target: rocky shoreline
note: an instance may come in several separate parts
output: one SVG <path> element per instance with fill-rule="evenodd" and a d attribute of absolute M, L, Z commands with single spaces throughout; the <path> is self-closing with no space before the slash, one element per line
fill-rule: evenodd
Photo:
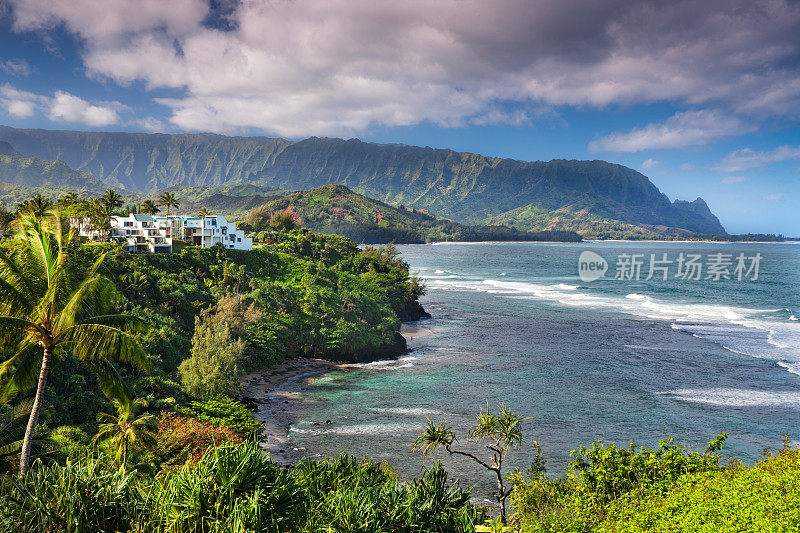
<path fill-rule="evenodd" d="M 404 324 L 394 345 L 395 351 L 388 351 L 371 352 L 371 357 L 355 358 L 353 362 L 339 363 L 323 359 L 302 357 L 289 359 L 264 371 L 253 372 L 243 376 L 241 399 L 254 413 L 255 418 L 263 425 L 261 445 L 268 450 L 273 461 L 282 465 L 296 464 L 304 455 L 305 450 L 292 447 L 288 441 L 289 428 L 297 420 L 293 408 L 302 398 L 302 392 L 308 384 L 321 375 L 332 370 L 353 367 L 355 363 L 359 363 L 390 359 L 394 359 L 408 352 L 406 341 L 421 337 L 431 333 L 429 329 L 416 325 Z"/>

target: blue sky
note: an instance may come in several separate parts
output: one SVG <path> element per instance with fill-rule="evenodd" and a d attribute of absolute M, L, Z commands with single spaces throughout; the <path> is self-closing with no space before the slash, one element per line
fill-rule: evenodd
<path fill-rule="evenodd" d="M 163 132 L 210 131 L 227 134 L 280 136 L 295 139 L 316 135 L 431 146 L 527 160 L 600 159 L 620 163 L 643 172 L 671 199 L 704 198 L 729 232 L 766 232 L 800 236 L 800 38 L 800 5 L 795 1 L 630 2 L 619 0 L 442 0 L 438 1 L 300 0 L 292 2 L 217 0 L 106 0 L 10 0 L 0 4 L 0 123 L 17 127 Z"/>

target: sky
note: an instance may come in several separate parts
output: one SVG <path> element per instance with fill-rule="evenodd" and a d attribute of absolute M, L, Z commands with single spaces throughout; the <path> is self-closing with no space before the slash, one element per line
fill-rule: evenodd
<path fill-rule="evenodd" d="M 647 175 L 671 200 L 703 197 L 730 233 L 758 232 L 800 236 L 800 17 L 800 1 L 774 0 L 679 1 L 573 0 L 0 0 L 0 123 L 15 127 L 176 133 L 205 131 L 234 135 L 260 135 L 299 139 L 315 135 L 437 147 L 524 160 L 600 159 L 629 166 Z"/>

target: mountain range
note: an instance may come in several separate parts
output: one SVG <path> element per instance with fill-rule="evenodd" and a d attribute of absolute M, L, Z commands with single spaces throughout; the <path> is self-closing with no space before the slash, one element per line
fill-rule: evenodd
<path fill-rule="evenodd" d="M 639 236 L 666 234 L 726 234 L 723 227 L 702 199 L 671 202 L 645 175 L 621 165 L 597 160 L 519 161 L 450 150 L 395 144 L 375 144 L 361 141 L 313 137 L 299 141 L 262 137 L 233 137 L 211 134 L 161 134 L 60 131 L 0 127 L 0 139 L 22 157 L 61 162 L 81 174 L 84 188 L 101 184 L 149 195 L 168 187 L 226 187 L 249 184 L 292 191 L 310 189 L 331 183 L 344 185 L 365 196 L 396 206 L 427 210 L 431 214 L 467 224 L 503 224 L 526 230 L 574 229 L 590 237 Z M 65 174 L 64 181 L 76 178 Z M 10 181 L 1 174 L 0 181 Z"/>

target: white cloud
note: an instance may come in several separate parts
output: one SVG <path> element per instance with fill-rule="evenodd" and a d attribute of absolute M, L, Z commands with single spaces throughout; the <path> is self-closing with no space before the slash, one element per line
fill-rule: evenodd
<path fill-rule="evenodd" d="M 729 176 L 720 180 L 720 183 L 726 185 L 730 185 L 744 182 L 749 181 L 749 177 L 739 176 Z"/>
<path fill-rule="evenodd" d="M 8 59 L 10 60 L 0 61 L 0 69 L 11 75 L 19 77 L 27 77 L 32 71 L 31 67 L 25 59 L 16 59 L 18 60 Z"/>
<path fill-rule="evenodd" d="M 41 99 L 42 98 L 33 93 L 19 90 L 9 84 L 0 85 L 0 107 L 4 108 L 7 113 L 16 118 L 27 118 L 34 115 Z"/>
<path fill-rule="evenodd" d="M 694 164 L 690 163 L 687 162 L 680 165 L 679 169 L 685 172 L 686 172 L 694 170 L 695 168 Z"/>
<path fill-rule="evenodd" d="M 784 199 L 785 195 L 781 193 L 775 193 L 777 194 L 772 194 L 763 196 L 761 200 L 771 202 L 778 201 Z"/>
<path fill-rule="evenodd" d="M 109 106 L 97 105 L 93 105 L 86 101 L 78 97 L 63 91 L 56 91 L 55 95 L 49 103 L 49 110 L 48 115 L 51 120 L 56 121 L 62 121 L 86 124 L 87 126 L 101 127 L 110 125 L 118 122 L 119 118 L 116 111 Z"/>
<path fill-rule="evenodd" d="M 134 120 L 133 123 L 141 128 L 146 131 L 152 133 L 160 133 L 167 132 L 169 129 L 167 125 L 162 121 L 154 117 L 145 117 L 145 118 Z"/>
<path fill-rule="evenodd" d="M 740 119 L 712 110 L 698 110 L 677 113 L 662 123 L 651 123 L 641 128 L 634 129 L 627 133 L 614 133 L 589 143 L 588 150 L 593 151 L 634 152 L 651 149 L 670 149 L 704 145 L 724 137 L 738 135 L 751 131 L 753 128 L 745 125 Z"/>
<path fill-rule="evenodd" d="M 749 148 L 745 148 L 734 151 L 729 154 L 714 166 L 714 169 L 725 172 L 735 172 L 763 166 L 772 163 L 794 160 L 800 159 L 800 146 L 794 146 L 784 145 L 769 151 L 756 151 Z"/>
<path fill-rule="evenodd" d="M 20 90 L 9 84 L 0 85 L 0 107 L 4 108 L 7 113 L 17 118 L 28 118 L 40 111 L 44 112 L 52 121 L 62 121 L 85 124 L 89 126 L 101 127 L 110 125 L 119 122 L 119 112 L 129 112 L 130 108 L 116 101 L 91 103 L 79 97 L 63 91 L 56 91 L 52 97 L 41 95 L 26 91 Z"/>
<path fill-rule="evenodd" d="M 657 160 L 652 158 L 649 158 L 642 162 L 642 163 L 640 167 L 644 170 L 650 170 L 656 168 L 660 165 L 660 161 Z"/>
<path fill-rule="evenodd" d="M 664 131 L 659 144 L 670 147 L 706 142 L 710 135 L 734 135 L 743 128 L 731 115 L 800 117 L 800 40 L 800 6 L 789 0 L 708 0 L 703 3 L 613 0 L 495 0 L 414 0 L 375 2 L 371 0 L 298 0 L 285 3 L 263 0 L 208 3 L 203 0 L 107 0 L 100 9 L 94 0 L 12 0 L 15 31 L 48 30 L 60 25 L 80 39 L 88 74 L 123 84 L 141 81 L 149 88 L 170 88 L 185 91 L 182 96 L 159 100 L 172 110 L 171 122 L 180 128 L 229 131 L 248 126 L 287 136 L 349 133 L 375 125 L 408 125 L 428 121 L 451 127 L 474 123 L 525 123 L 544 106 L 594 106 L 644 104 L 665 101 L 694 108 L 709 107 L 726 110 L 729 134 L 705 124 L 693 141 L 679 141 Z M 224 24 L 208 25 L 207 16 L 222 5 L 229 7 Z"/>

